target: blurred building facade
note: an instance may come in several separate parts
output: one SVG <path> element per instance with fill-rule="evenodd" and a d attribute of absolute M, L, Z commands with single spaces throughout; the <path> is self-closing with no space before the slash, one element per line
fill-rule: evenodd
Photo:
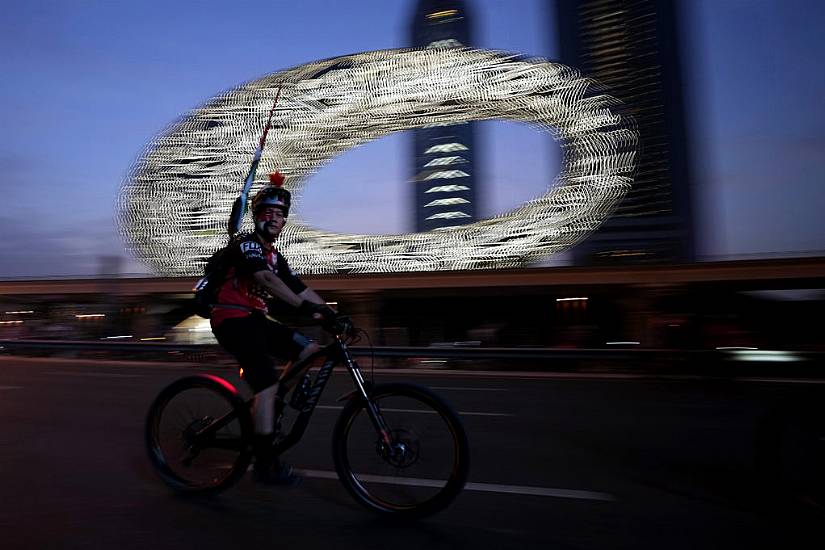
<path fill-rule="evenodd" d="M 724 349 L 795 350 L 825 352 L 820 321 L 825 311 L 825 258 L 708 262 L 686 265 L 619 266 L 592 268 L 571 267 L 453 272 L 422 272 L 403 274 L 368 274 L 305 277 L 305 281 L 366 330 L 376 346 L 437 346 L 445 343 L 497 348 L 545 347 L 575 349 L 717 350 Z M 193 317 L 191 288 L 195 281 L 189 278 L 121 279 L 102 279 L 0 281 L 0 340 L 40 339 L 155 344 L 187 344 L 214 343 L 207 319 Z M 288 324 L 303 322 L 286 306 L 271 313 Z M 318 325 L 301 329 L 321 342 L 326 336 Z"/>
<path fill-rule="evenodd" d="M 578 69 L 605 85 L 608 93 L 621 99 L 627 112 L 635 119 L 641 139 L 638 173 L 634 185 L 612 217 L 572 251 L 576 265 L 601 265 L 635 263 L 684 263 L 694 261 L 695 253 L 689 146 L 685 119 L 678 5 L 674 0 L 552 0 L 556 10 L 560 62 Z"/>
<path fill-rule="evenodd" d="M 415 232 L 419 232 L 471 223 L 477 220 L 477 177 L 474 159 L 475 147 L 475 123 L 469 122 L 456 125 L 422 128 L 414 131 L 413 171 Z M 452 48 L 468 46 L 472 43 L 471 22 L 463 0 L 418 0 L 411 25 L 411 40 L 413 46 L 423 48 Z"/>

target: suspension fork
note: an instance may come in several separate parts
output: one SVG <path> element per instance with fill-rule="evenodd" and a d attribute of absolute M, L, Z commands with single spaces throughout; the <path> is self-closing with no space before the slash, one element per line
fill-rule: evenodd
<path fill-rule="evenodd" d="M 339 343 L 343 358 L 356 386 L 356 390 L 352 392 L 349 396 L 353 394 L 358 393 L 364 401 L 368 415 L 376 431 L 381 437 L 384 444 L 390 449 L 392 443 L 389 429 L 386 424 L 377 406 L 370 397 L 366 388 L 366 383 L 356 361 L 352 357 L 344 341 L 340 336 L 336 336 Z"/>

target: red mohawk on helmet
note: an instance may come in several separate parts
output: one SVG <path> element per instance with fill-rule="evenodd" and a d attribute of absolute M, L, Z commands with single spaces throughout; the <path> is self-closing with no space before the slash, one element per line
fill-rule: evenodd
<path fill-rule="evenodd" d="M 269 179 L 270 185 L 281 188 L 284 183 L 285 179 L 283 175 L 278 171 L 269 173 Z"/>

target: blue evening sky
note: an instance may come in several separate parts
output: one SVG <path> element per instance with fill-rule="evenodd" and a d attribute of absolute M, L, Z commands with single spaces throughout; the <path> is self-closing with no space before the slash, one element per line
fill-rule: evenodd
<path fill-rule="evenodd" d="M 360 51 L 407 46 L 412 0 L 193 1 L 5 0 L 0 21 L 0 277 L 96 274 L 100 255 L 125 255 L 114 224 L 113 211 L 119 186 L 130 165 L 146 143 L 178 117 L 222 91 L 265 74 L 314 60 Z M 685 67 L 696 181 L 696 207 L 700 230 L 699 253 L 705 259 L 782 255 L 825 251 L 825 74 L 819 65 L 825 51 L 825 3 L 815 0 L 683 0 Z M 336 159 L 312 178 L 306 190 L 301 210 L 307 220 L 321 228 L 345 232 L 376 233 L 409 231 L 410 215 L 405 202 L 410 166 L 408 137 L 403 134 L 381 139 Z M 482 212 L 488 215 L 510 208 L 542 192 L 555 176 L 557 149 L 549 136 L 515 123 L 487 122 L 481 140 Z M 467 0 L 474 20 L 477 46 L 553 57 L 557 49 L 549 0 Z M 131 259 L 123 267 L 129 273 L 145 269 Z"/>

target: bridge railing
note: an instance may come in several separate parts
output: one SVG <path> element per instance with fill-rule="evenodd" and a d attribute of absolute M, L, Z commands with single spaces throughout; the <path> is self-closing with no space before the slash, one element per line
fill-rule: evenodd
<path fill-rule="evenodd" d="M 597 349 L 468 347 L 455 343 L 428 347 L 354 346 L 349 349 L 359 358 L 377 359 L 381 368 L 421 368 L 493 371 L 500 370 L 513 370 L 573 372 L 591 371 L 649 374 L 694 374 L 702 376 L 765 375 L 789 377 L 798 376 L 825 378 L 825 352 L 733 348 L 706 350 L 648 349 L 628 348 Z M 225 357 L 227 366 L 235 363 L 218 345 L 204 345 L 146 342 L 55 340 L 0 340 L 0 354 L 71 355 L 90 359 L 127 358 L 132 360 L 208 362 L 208 357 Z"/>

